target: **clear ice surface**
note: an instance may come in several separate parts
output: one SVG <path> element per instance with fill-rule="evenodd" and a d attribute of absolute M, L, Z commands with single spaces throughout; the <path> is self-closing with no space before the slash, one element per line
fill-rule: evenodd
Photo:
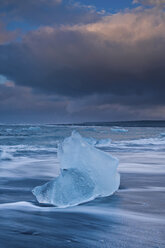
<path fill-rule="evenodd" d="M 112 194 L 118 189 L 120 182 L 120 176 L 117 170 L 118 164 L 118 160 L 109 154 L 102 151 L 96 148 L 92 145 L 84 138 L 78 133 L 74 131 L 71 136 L 65 139 L 61 144 L 58 149 L 58 157 L 60 162 L 61 170 L 59 176 L 45 184 L 44 185 L 35 187 L 32 191 L 35 196 L 40 203 L 47 203 L 52 204 L 58 207 L 67 207 L 77 205 L 91 200 L 97 197 L 103 197 L 108 196 Z"/>

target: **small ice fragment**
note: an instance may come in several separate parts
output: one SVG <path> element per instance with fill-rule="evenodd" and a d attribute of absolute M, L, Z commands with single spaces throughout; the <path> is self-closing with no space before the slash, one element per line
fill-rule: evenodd
<path fill-rule="evenodd" d="M 32 192 L 40 203 L 49 203 L 59 207 L 67 207 L 76 205 L 85 202 L 89 201 L 97 197 L 101 197 L 108 196 L 112 194 L 118 189 L 120 182 L 120 176 L 117 171 L 118 164 L 118 160 L 109 154 L 97 149 L 92 145 L 87 142 L 79 133 L 73 132 L 71 136 L 65 139 L 58 149 L 58 156 L 60 163 L 61 167 L 61 171 L 60 175 L 53 180 L 41 186 L 35 187 Z"/>
<path fill-rule="evenodd" d="M 111 131 L 114 132 L 119 132 L 123 133 L 128 132 L 128 130 L 123 128 L 115 127 L 111 128 Z"/>
<path fill-rule="evenodd" d="M 111 139 L 107 138 L 108 139 L 101 139 L 97 141 L 96 146 L 97 147 L 107 147 L 111 145 Z"/>
<path fill-rule="evenodd" d="M 40 127 L 36 126 L 33 127 L 34 126 L 29 127 L 28 130 L 32 131 L 36 131 L 40 130 Z"/>

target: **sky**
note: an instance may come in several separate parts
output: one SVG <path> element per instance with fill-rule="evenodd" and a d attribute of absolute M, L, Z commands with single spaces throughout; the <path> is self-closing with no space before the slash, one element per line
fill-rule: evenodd
<path fill-rule="evenodd" d="M 29 0 L 25 1 L 19 0 L 0 0 L 0 123 L 70 123 L 92 121 L 152 120 L 165 120 L 165 0 L 78 0 Z"/>

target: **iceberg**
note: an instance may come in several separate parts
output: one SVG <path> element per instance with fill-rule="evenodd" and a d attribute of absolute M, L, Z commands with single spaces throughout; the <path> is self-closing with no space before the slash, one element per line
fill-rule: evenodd
<path fill-rule="evenodd" d="M 66 207 L 73 206 L 92 200 L 97 197 L 103 197 L 111 195 L 119 188 L 120 180 L 120 176 L 117 171 L 118 163 L 118 159 L 114 158 L 109 154 L 102 151 L 98 149 L 92 145 L 84 138 L 77 132 L 73 131 L 71 136 L 67 138 L 59 145 L 58 152 L 58 157 L 60 164 L 60 172 L 59 176 L 45 184 L 44 185 L 35 187 L 32 192 L 36 197 L 39 203 L 48 203 L 54 205 L 58 207 Z"/>

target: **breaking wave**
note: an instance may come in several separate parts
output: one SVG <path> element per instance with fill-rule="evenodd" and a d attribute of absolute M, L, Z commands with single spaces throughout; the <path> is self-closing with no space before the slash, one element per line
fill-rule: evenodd
<path fill-rule="evenodd" d="M 12 160 L 13 158 L 12 154 L 5 150 L 2 150 L 0 156 L 0 160 Z"/>

